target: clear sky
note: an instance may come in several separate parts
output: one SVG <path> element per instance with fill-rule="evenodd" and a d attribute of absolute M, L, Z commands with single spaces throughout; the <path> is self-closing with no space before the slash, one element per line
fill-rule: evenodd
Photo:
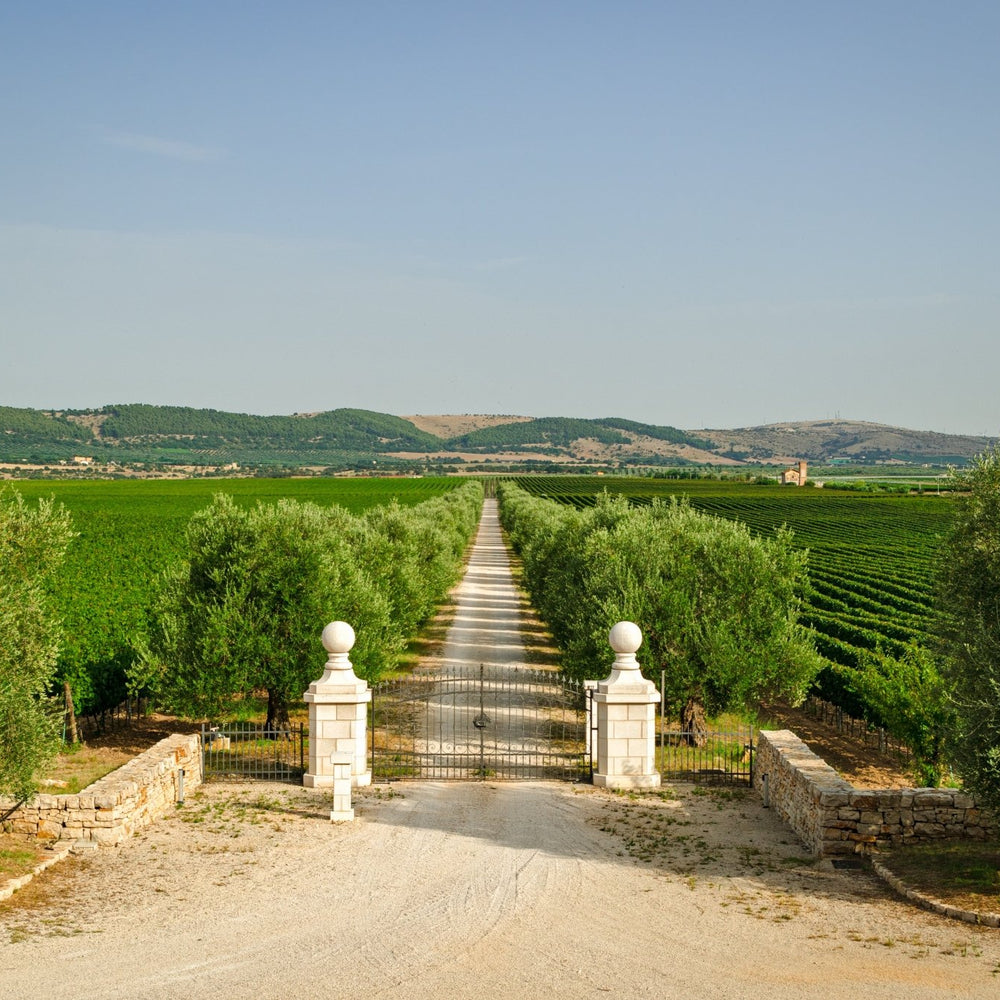
<path fill-rule="evenodd" d="M 784 2 L 689 0 L 418 0 L 53 2 L 0 5 L 0 404 L 45 408 L 145 401 L 271 414 L 354 406 L 398 414 L 485 412 L 593 417 L 612 415 L 693 429 L 837 416 L 954 432 L 1000 434 L 1000 5 L 994 0 L 791 0 Z"/>

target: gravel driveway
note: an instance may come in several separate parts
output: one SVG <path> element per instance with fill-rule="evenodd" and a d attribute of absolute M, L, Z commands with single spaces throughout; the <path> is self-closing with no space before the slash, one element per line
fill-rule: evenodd
<path fill-rule="evenodd" d="M 0 908 L 0 996 L 53 998 L 294 997 L 426 998 L 515 997 L 694 997 L 865 998 L 996 997 L 1000 986 L 1000 931 L 957 924 L 897 902 L 865 871 L 839 871 L 808 859 L 782 824 L 747 793 L 680 786 L 636 797 L 558 783 L 422 783 L 376 786 L 357 798 L 354 824 L 332 825 L 323 793 L 281 785 L 212 785 L 125 846 L 57 865 Z"/>

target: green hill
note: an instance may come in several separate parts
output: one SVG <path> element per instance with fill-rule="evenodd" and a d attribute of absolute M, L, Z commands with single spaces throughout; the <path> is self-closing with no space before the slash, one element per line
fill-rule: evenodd
<path fill-rule="evenodd" d="M 618 418 L 586 419 L 554 417 L 546 417 L 482 428 L 449 440 L 447 445 L 454 450 L 486 452 L 530 449 L 549 454 L 561 453 L 580 440 L 596 441 L 601 444 L 627 446 L 635 435 L 701 448 L 710 447 L 708 443 L 671 427 L 658 427 Z"/>
<path fill-rule="evenodd" d="M 340 409 L 308 416 L 263 416 L 184 407 L 127 404 L 106 406 L 97 410 L 46 412 L 0 406 L 0 462 L 47 462 L 64 460 L 79 454 L 103 461 L 209 465 L 230 463 L 275 465 L 326 464 L 341 466 L 372 459 L 388 451 L 441 449 L 442 441 L 396 416 L 355 409 Z"/>
<path fill-rule="evenodd" d="M 614 417 L 600 419 L 449 416 L 405 418 L 362 409 L 342 408 L 318 413 L 264 416 L 208 409 L 135 403 L 111 405 L 91 410 L 46 411 L 0 406 L 0 462 L 36 464 L 70 463 L 79 455 L 100 463 L 219 467 L 235 464 L 252 468 L 293 470 L 305 466 L 344 470 L 369 468 L 408 470 L 446 463 L 458 467 L 474 462 L 482 468 L 528 462 L 564 468 L 589 466 L 610 467 L 762 463 L 779 464 L 795 460 L 851 462 L 962 463 L 991 444 L 987 438 L 914 431 L 855 421 L 807 421 L 742 429 L 687 431 Z"/>

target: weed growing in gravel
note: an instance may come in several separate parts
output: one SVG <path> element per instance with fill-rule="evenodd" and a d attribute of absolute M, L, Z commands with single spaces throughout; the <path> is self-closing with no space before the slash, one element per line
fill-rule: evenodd
<path fill-rule="evenodd" d="M 31 868 L 36 863 L 36 854 L 34 850 L 12 848 L 10 849 L 0 849 L 0 874 L 20 873 Z"/>

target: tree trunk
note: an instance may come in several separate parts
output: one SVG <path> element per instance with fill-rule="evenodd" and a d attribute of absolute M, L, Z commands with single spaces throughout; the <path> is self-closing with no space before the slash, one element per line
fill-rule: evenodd
<path fill-rule="evenodd" d="M 71 686 L 67 680 L 64 685 L 65 716 L 67 729 L 68 743 L 74 746 L 78 741 L 78 733 Z"/>
<path fill-rule="evenodd" d="M 684 734 L 683 738 L 686 745 L 693 747 L 702 747 L 707 743 L 708 727 L 703 706 L 696 698 L 691 697 L 686 702 L 681 712 L 681 727 Z"/>
<path fill-rule="evenodd" d="M 267 716 L 265 725 L 267 730 L 275 734 L 287 734 L 290 730 L 290 725 L 287 701 L 281 693 L 272 689 L 268 689 L 268 701 Z"/>

